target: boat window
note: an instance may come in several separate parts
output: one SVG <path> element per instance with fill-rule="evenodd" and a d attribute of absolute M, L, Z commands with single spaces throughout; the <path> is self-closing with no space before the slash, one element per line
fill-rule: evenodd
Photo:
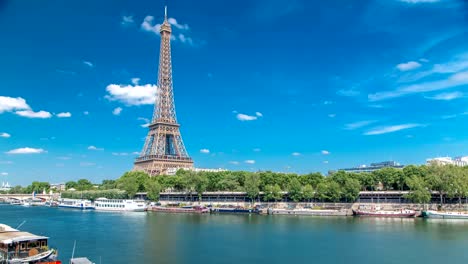
<path fill-rule="evenodd" d="M 20 249 L 22 249 L 22 250 L 26 248 L 26 244 L 25 243 L 21 243 L 20 245 Z"/>
<path fill-rule="evenodd" d="M 41 241 L 41 247 L 45 247 L 46 245 L 46 241 Z"/>

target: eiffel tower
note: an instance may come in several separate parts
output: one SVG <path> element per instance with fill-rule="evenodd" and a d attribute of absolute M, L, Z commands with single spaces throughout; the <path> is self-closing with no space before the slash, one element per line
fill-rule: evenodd
<path fill-rule="evenodd" d="M 183 143 L 179 128 L 180 126 L 177 122 L 174 101 L 172 77 L 171 52 L 171 26 L 167 18 L 167 6 L 165 9 L 165 19 L 160 29 L 161 41 L 159 62 L 158 85 L 158 92 L 153 114 L 152 122 L 149 126 L 149 131 L 142 151 L 134 164 L 134 171 L 144 171 L 152 176 L 165 174 L 168 169 L 189 168 L 193 168 L 193 161 L 189 156 Z"/>

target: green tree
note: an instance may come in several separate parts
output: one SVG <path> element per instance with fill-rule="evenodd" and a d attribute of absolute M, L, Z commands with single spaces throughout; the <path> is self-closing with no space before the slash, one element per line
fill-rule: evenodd
<path fill-rule="evenodd" d="M 356 200 L 359 195 L 359 194 L 361 187 L 360 183 L 357 179 L 351 178 L 347 178 L 345 181 L 344 185 L 341 186 L 342 192 L 342 198 L 344 198 L 347 202 L 351 202 Z"/>
<path fill-rule="evenodd" d="M 275 184 L 272 189 L 272 197 L 275 202 L 276 202 L 283 199 L 283 194 L 281 188 L 278 184 Z"/>
<path fill-rule="evenodd" d="M 117 187 L 122 190 L 124 190 L 129 198 L 134 198 L 136 194 L 139 190 L 139 185 L 138 181 L 136 177 L 130 177 L 126 176 L 128 177 L 122 177 L 118 179 L 117 183 Z"/>
<path fill-rule="evenodd" d="M 73 188 L 76 189 L 77 187 L 77 183 L 74 181 L 69 181 L 65 183 L 66 190 Z"/>
<path fill-rule="evenodd" d="M 102 183 L 99 188 L 100 189 L 104 190 L 115 189 L 117 188 L 117 182 L 114 180 L 103 180 Z"/>
<path fill-rule="evenodd" d="M 244 185 L 244 189 L 248 197 L 253 201 L 258 197 L 260 190 L 259 191 L 260 182 L 260 178 L 258 174 L 254 173 L 250 173 L 246 175 L 245 176 Z"/>
<path fill-rule="evenodd" d="M 406 185 L 410 188 L 410 192 L 404 196 L 406 198 L 416 203 L 427 203 L 431 200 L 431 195 L 428 189 L 428 185 L 424 179 L 423 177 L 419 176 L 416 174 L 411 174 L 410 178 L 406 179 Z"/>
<path fill-rule="evenodd" d="M 297 178 L 292 178 L 290 184 L 289 182 L 288 194 L 291 199 L 295 202 L 299 202 L 302 198 L 302 188 L 301 184 Z"/>
<path fill-rule="evenodd" d="M 314 196 L 315 195 L 313 187 L 309 184 L 306 184 L 302 189 L 303 198 L 307 201 L 310 202 L 311 198 L 312 200 Z"/>
<path fill-rule="evenodd" d="M 322 182 L 324 179 L 323 175 L 321 173 L 317 172 L 315 173 L 311 173 L 304 175 L 300 176 L 299 179 L 302 185 L 304 186 L 309 185 L 313 188 L 316 188 L 318 184 Z"/>
<path fill-rule="evenodd" d="M 199 199 L 199 201 L 201 201 L 203 192 L 206 191 L 207 187 L 209 182 L 206 176 L 202 173 L 195 173 L 192 177 L 192 183 L 193 189 L 197 192 Z"/>
<path fill-rule="evenodd" d="M 239 190 L 240 186 L 240 185 L 235 176 L 235 175 L 230 174 L 226 174 L 223 179 L 219 181 L 219 190 L 224 191 L 235 191 Z"/>
<path fill-rule="evenodd" d="M 76 187 L 75 189 L 79 191 L 89 190 L 93 188 L 93 185 L 89 180 L 85 179 L 79 179 L 77 182 Z"/>
<path fill-rule="evenodd" d="M 265 186 L 264 191 L 263 199 L 265 202 L 269 202 L 269 201 L 273 200 L 274 195 L 273 194 L 273 187 L 274 189 L 273 185 L 270 184 Z"/>
<path fill-rule="evenodd" d="M 158 201 L 160 196 L 161 187 L 157 181 L 155 180 L 151 180 L 147 181 L 145 186 L 147 194 L 148 199 L 152 200 L 153 201 Z"/>

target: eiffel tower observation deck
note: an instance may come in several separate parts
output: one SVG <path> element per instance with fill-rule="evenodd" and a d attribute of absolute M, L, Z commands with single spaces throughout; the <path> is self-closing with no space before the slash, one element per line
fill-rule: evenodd
<path fill-rule="evenodd" d="M 165 174 L 168 169 L 189 168 L 193 168 L 193 161 L 189 156 L 183 143 L 179 128 L 180 126 L 177 122 L 174 100 L 172 76 L 171 49 L 171 26 L 167 18 L 167 8 L 166 6 L 164 21 L 160 29 L 161 41 L 159 61 L 158 85 L 158 94 L 154 109 L 152 121 L 149 127 L 149 131 L 142 151 L 134 164 L 134 171 L 144 171 L 152 176 Z"/>

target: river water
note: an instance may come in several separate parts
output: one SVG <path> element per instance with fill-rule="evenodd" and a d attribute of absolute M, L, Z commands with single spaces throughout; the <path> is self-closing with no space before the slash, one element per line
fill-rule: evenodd
<path fill-rule="evenodd" d="M 98 264 L 103 263 L 250 263 L 357 263 L 363 264 L 378 263 L 468 263 L 468 221 L 458 220 L 412 219 L 390 219 L 339 217 L 236 215 L 204 215 L 145 213 L 112 213 L 41 207 L 26 207 L 3 205 L 0 209 L 0 222 L 15 227 L 25 220 L 27 222 L 19 229 L 50 237 L 49 244 L 59 250 L 59 257 L 65 264 L 71 256 L 74 242 L 76 241 L 75 257 L 84 256 Z"/>

